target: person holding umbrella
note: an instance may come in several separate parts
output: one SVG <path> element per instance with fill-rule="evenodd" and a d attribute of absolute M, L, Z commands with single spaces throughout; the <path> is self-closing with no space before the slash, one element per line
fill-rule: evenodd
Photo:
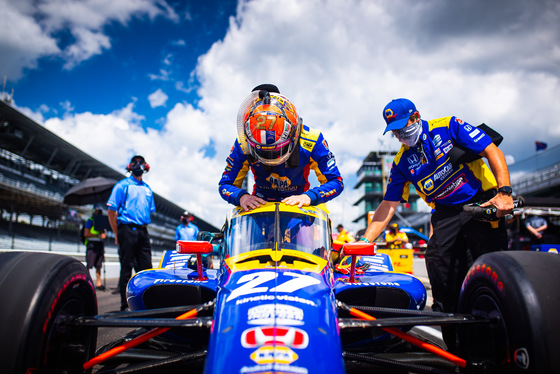
<path fill-rule="evenodd" d="M 132 269 L 138 272 L 152 267 L 150 238 L 147 227 L 151 222 L 150 214 L 156 210 L 153 193 L 149 185 L 142 180 L 143 174 L 149 171 L 149 166 L 141 155 L 135 155 L 125 170 L 131 172 L 130 176 L 116 183 L 107 202 L 109 223 L 115 235 L 115 242 L 118 246 L 119 259 L 121 267 L 120 273 L 119 288 L 121 296 L 121 311 L 127 310 L 128 306 L 126 296 L 126 286 L 132 275 Z"/>
<path fill-rule="evenodd" d="M 103 214 L 103 209 L 101 205 L 96 204 L 93 211 L 93 215 L 86 220 L 84 233 L 86 248 L 86 264 L 88 270 L 95 267 L 96 271 L 96 288 L 102 291 L 106 289 L 102 282 L 101 277 L 101 271 L 104 259 L 104 240 L 106 237 L 106 229 L 100 229 L 95 227 L 95 216 L 99 216 Z"/>

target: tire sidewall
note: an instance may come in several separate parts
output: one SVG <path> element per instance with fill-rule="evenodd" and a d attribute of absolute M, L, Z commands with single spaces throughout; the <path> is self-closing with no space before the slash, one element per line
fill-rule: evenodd
<path fill-rule="evenodd" d="M 476 345 L 484 344 L 490 339 L 503 339 L 495 341 L 496 353 L 488 352 L 488 358 L 496 360 L 493 365 L 500 371 L 515 373 L 542 373 L 551 370 L 548 364 L 551 360 L 549 349 L 544 338 L 547 334 L 554 334 L 554 331 L 546 331 L 550 312 L 545 309 L 550 307 L 542 298 L 542 287 L 551 286 L 557 287 L 557 283 L 552 285 L 548 285 L 550 276 L 544 272 L 543 265 L 552 258 L 534 257 L 530 253 L 508 252 L 494 252 L 480 257 L 470 269 L 463 283 L 458 309 L 459 313 L 476 315 L 485 318 L 498 316 L 500 320 L 494 330 L 489 326 L 482 328 L 465 326 L 459 329 L 459 341 L 460 353 L 470 360 L 477 360 L 481 357 L 472 357 L 471 352 L 477 349 Z M 490 315 L 486 315 L 475 308 L 482 300 L 492 303 L 497 309 Z M 503 347 L 504 352 L 500 352 L 500 346 Z"/>
<path fill-rule="evenodd" d="M 58 342 L 64 334 L 68 334 L 68 339 L 77 334 L 84 334 L 87 344 L 86 357 L 91 357 L 95 351 L 96 330 L 92 329 L 62 327 L 54 322 L 61 317 L 61 310 L 65 315 L 73 311 L 77 314 L 97 315 L 97 307 L 94 286 L 88 271 L 79 261 L 66 256 L 38 253 L 23 253 L 11 260 L 13 263 L 0 286 L 0 295 L 10 294 L 9 302 L 1 308 L 9 318 L 2 331 L 11 341 L 2 345 L 7 352 L 0 353 L 3 357 L 0 362 L 7 363 L 9 368 L 18 373 L 36 369 L 40 372 L 51 371 L 54 360 L 60 359 L 61 353 L 56 351 Z"/>

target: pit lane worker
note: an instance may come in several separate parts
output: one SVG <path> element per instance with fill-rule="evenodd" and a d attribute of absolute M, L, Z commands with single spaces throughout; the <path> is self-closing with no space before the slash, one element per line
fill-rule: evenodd
<path fill-rule="evenodd" d="M 472 261 L 484 253 L 507 249 L 507 236 L 503 216 L 513 210 L 513 202 L 508 169 L 503 154 L 484 132 L 454 116 L 427 121 L 422 120 L 414 104 L 408 99 L 396 99 L 387 104 L 382 113 L 387 125 L 385 131 L 392 131 L 402 145 L 394 160 L 384 199 L 375 212 L 373 219 L 365 233 L 364 240 L 373 241 L 383 230 L 394 214 L 400 202 L 408 200 L 409 186 L 413 184 L 420 197 L 435 210 L 431 219 L 433 230 L 426 253 L 426 263 L 434 300 L 433 310 L 455 313 L 462 282 Z M 496 206 L 499 221 L 494 223 L 478 221 L 467 215 L 462 209 L 463 204 L 485 201 L 481 206 Z M 456 145 L 461 145 L 471 152 L 486 158 L 491 169 L 480 159 L 468 163 L 452 164 L 448 153 Z M 453 328 L 444 328 L 443 333 L 448 349 L 454 350 L 456 343 Z M 472 259 L 468 256 L 469 249 Z"/>
<path fill-rule="evenodd" d="M 185 211 L 180 218 L 181 224 L 177 226 L 175 236 L 175 241 L 182 240 L 193 241 L 197 241 L 197 236 L 199 232 L 199 228 L 193 223 L 194 218 L 192 214 L 187 211 Z"/>
<path fill-rule="evenodd" d="M 137 272 L 152 268 L 152 257 L 150 236 L 147 228 L 151 221 L 150 214 L 156 211 L 153 193 L 149 185 L 143 179 L 143 174 L 151 170 L 142 155 L 136 155 L 131 158 L 126 170 L 132 174 L 116 183 L 107 202 L 109 223 L 115 236 L 115 242 L 118 246 L 119 259 L 121 267 L 119 281 L 119 288 L 121 296 L 121 311 L 126 310 L 128 306 L 126 295 L 126 287 L 132 275 L 132 268 Z"/>
<path fill-rule="evenodd" d="M 393 223 L 388 226 L 389 232 L 385 236 L 385 241 L 388 249 L 395 249 L 404 248 L 408 241 L 408 237 L 405 233 L 400 231 L 397 223 Z"/>
<path fill-rule="evenodd" d="M 227 159 L 227 164 L 219 184 L 219 192 L 223 199 L 230 203 L 241 207 L 246 211 L 256 208 L 268 201 L 281 201 L 289 205 L 308 206 L 327 202 L 340 194 L 343 189 L 343 180 L 337 167 L 335 158 L 321 132 L 303 125 L 294 106 L 287 98 L 280 94 L 276 85 L 265 84 L 256 87 L 240 106 L 237 120 L 238 136 Z M 249 169 L 253 172 L 255 183 L 251 194 L 241 187 Z M 308 177 L 312 168 L 321 184 L 311 189 Z"/>
<path fill-rule="evenodd" d="M 345 230 L 343 225 L 340 224 L 336 227 L 338 234 L 333 234 L 333 242 L 332 255 L 333 263 L 337 264 L 340 259 L 340 252 L 344 243 L 354 242 L 355 238 L 346 230 Z"/>
<path fill-rule="evenodd" d="M 337 229 L 338 234 L 335 239 L 336 240 L 345 243 L 354 242 L 355 240 L 353 236 L 346 230 L 342 224 L 338 224 L 336 229 Z"/>

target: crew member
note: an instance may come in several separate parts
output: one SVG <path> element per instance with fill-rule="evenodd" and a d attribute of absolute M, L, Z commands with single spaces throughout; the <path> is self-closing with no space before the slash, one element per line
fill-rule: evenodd
<path fill-rule="evenodd" d="M 126 295 L 126 286 L 132 275 L 132 269 L 138 272 L 152 267 L 150 238 L 147 227 L 151 220 L 150 214 L 156 210 L 153 193 L 148 184 L 143 181 L 143 174 L 149 171 L 149 166 L 141 155 L 136 155 L 131 159 L 127 169 L 132 174 L 127 178 L 123 179 L 115 184 L 107 204 L 109 222 L 115 235 L 115 243 L 119 248 L 119 257 L 121 268 L 120 273 L 119 286 L 121 297 L 121 310 L 126 310 L 128 306 Z"/>
<path fill-rule="evenodd" d="M 469 250 L 473 260 L 485 253 L 507 249 L 507 236 L 503 217 L 493 223 L 476 220 L 463 211 L 463 205 L 475 202 L 482 202 L 481 207 L 496 206 L 498 217 L 502 217 L 513 210 L 512 190 L 510 186 L 509 172 L 503 154 L 483 131 L 454 116 L 427 121 L 422 119 L 414 104 L 409 99 L 396 99 L 387 104 L 382 113 L 387 125 L 385 132 L 391 131 L 403 145 L 395 157 L 384 199 L 376 210 L 373 218 L 362 240 L 373 241 L 384 229 L 393 216 L 400 202 L 408 200 L 409 184 L 413 183 L 420 197 L 435 210 L 432 215 L 433 233 L 429 241 L 426 253 L 426 264 L 433 294 L 435 311 L 455 312 L 462 282 L 470 265 Z M 449 156 L 451 150 L 459 144 L 473 154 L 487 158 L 490 170 L 481 158 L 467 163 L 453 162 Z M 444 339 L 449 349 L 453 351 L 456 347 L 455 331 L 451 328 L 443 328 Z"/>
<path fill-rule="evenodd" d="M 193 222 L 194 218 L 192 214 L 187 211 L 185 211 L 180 218 L 181 224 L 177 226 L 175 234 L 175 241 L 182 240 L 192 241 L 196 241 L 199 230 L 197 226 Z"/>

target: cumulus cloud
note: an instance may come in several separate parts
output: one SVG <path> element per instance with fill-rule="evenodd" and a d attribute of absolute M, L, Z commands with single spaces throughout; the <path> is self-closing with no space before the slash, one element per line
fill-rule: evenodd
<path fill-rule="evenodd" d="M 165 106 L 167 99 L 168 101 L 168 96 L 160 89 L 158 89 L 147 97 L 150 103 L 150 106 L 153 108 L 161 106 Z"/>
<path fill-rule="evenodd" d="M 345 178 L 346 188 L 342 195 L 329 204 L 334 222 L 357 229 L 348 223 L 362 213 L 362 207 L 353 206 L 360 196 L 354 188 L 356 172 L 369 151 L 398 149 L 398 142 L 389 135 L 383 136 L 382 108 L 393 98 L 407 97 L 414 101 L 425 119 L 456 115 L 472 124 L 487 123 L 505 136 L 501 149 L 519 160 L 534 152 L 534 140 L 545 139 L 551 144 L 558 144 L 560 137 L 560 107 L 556 103 L 560 93 L 560 4 L 555 0 L 515 1 L 498 0 L 491 3 L 481 0 L 465 2 L 396 0 L 392 1 L 283 0 L 280 11 L 276 0 L 239 1 L 236 16 L 231 18 L 227 34 L 199 58 L 195 73 L 199 100 L 196 106 L 181 102 L 171 104 L 161 131 L 143 129 L 140 124 L 142 116 L 134 111 L 134 103 L 108 114 L 73 113 L 46 121 L 46 126 L 109 165 L 121 170 L 132 154 L 144 154 L 152 167 L 147 179 L 155 191 L 218 226 L 230 208 L 217 194 L 217 184 L 236 133 L 235 122 L 238 106 L 254 86 L 261 83 L 275 83 L 293 102 L 307 125 L 322 130 Z M 138 12 L 154 17 L 162 13 L 173 19 L 163 4 L 129 0 L 133 6 L 126 11 L 99 12 L 101 19 L 82 22 L 91 33 L 102 32 L 103 19 L 115 19 L 123 22 Z M 52 39 L 48 31 L 73 18 L 68 15 L 52 16 L 47 12 L 47 19 L 35 33 L 37 38 Z M 39 56 L 58 53 L 52 41 L 49 47 L 26 54 L 28 67 Z M 157 89 L 150 103 L 162 103 L 163 91 Z M 212 146 L 216 155 L 209 158 L 204 150 Z M 176 81 L 177 90 L 192 87 Z M 17 16 L 34 14 L 18 8 Z M 106 47 L 98 40 L 101 50 Z"/>
<path fill-rule="evenodd" d="M 110 39 L 105 33 L 104 27 L 111 22 L 117 22 L 125 26 L 134 17 L 147 17 L 151 19 L 162 16 L 176 22 L 180 18 L 164 0 L 46 0 L 38 2 L 33 0 L 0 0 L 0 23 L 3 27 L 0 36 L 0 53 L 4 56 L 0 61 L 0 71 L 14 81 L 20 78 L 26 68 L 36 68 L 38 59 L 48 56 L 53 56 L 65 60 L 64 68 L 69 69 L 111 47 Z M 71 35 L 69 41 L 63 41 L 62 35 Z"/>

